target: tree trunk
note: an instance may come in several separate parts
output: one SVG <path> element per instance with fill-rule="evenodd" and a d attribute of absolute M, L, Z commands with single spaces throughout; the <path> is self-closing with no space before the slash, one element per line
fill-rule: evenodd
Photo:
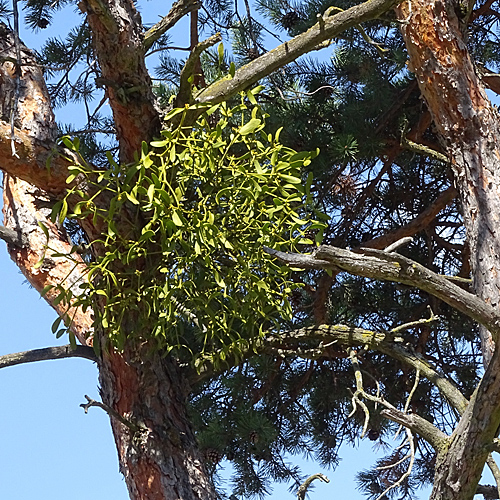
<path fill-rule="evenodd" d="M 498 166 L 500 155 L 500 137 L 499 114 L 489 101 L 474 68 L 463 37 L 463 21 L 457 17 L 458 5 L 449 0 L 412 0 L 411 5 L 405 2 L 397 10 L 410 59 L 410 70 L 415 73 L 422 94 L 426 101 L 443 144 L 446 148 L 455 176 L 455 180 L 461 200 L 471 257 L 471 265 L 475 291 L 484 301 L 497 308 L 500 303 L 500 176 Z M 453 434 L 448 448 L 439 453 L 431 500 L 473 499 L 488 453 L 487 446 L 495 436 L 500 422 L 500 354 L 490 333 L 481 327 L 481 340 L 484 359 L 488 369 L 468 408 Z"/>
<path fill-rule="evenodd" d="M 163 358 L 157 354 L 152 354 L 144 347 L 122 354 L 112 354 L 105 356 L 100 366 L 101 393 L 103 401 L 132 423 L 130 428 L 116 419 L 111 420 L 120 462 L 120 469 L 124 476 L 132 499 L 155 500 L 211 500 L 217 497 L 206 471 L 203 458 L 200 454 L 187 414 L 186 405 L 189 387 L 175 361 L 169 357 Z"/>
<path fill-rule="evenodd" d="M 79 4 L 80 9 L 87 14 L 87 21 L 91 30 L 93 42 L 102 76 L 99 82 L 105 88 L 113 114 L 120 151 L 121 162 L 134 162 L 134 156 L 140 152 L 142 141 L 148 142 L 159 134 L 161 124 L 158 111 L 155 107 L 151 81 L 145 62 L 143 42 L 144 31 L 140 16 L 131 0 L 82 0 Z"/>

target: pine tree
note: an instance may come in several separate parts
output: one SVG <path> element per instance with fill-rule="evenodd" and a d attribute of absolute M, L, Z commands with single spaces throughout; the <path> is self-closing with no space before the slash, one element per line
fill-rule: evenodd
<path fill-rule="evenodd" d="M 496 206 L 497 112 L 484 95 L 483 85 L 496 88 L 498 14 L 490 1 L 474 7 L 448 1 L 412 2 L 390 10 L 395 2 L 283 2 L 260 0 L 256 3 L 178 1 L 158 25 L 145 29 L 133 4 L 124 0 L 102 3 L 88 0 L 79 4 L 83 21 L 63 38 L 54 37 L 36 55 L 17 40 L 17 2 L 14 6 L 13 29 L 2 24 L 2 168 L 4 172 L 4 238 L 14 261 L 61 317 L 53 329 L 58 336 L 68 332 L 73 350 L 66 353 L 98 360 L 104 408 L 110 413 L 121 466 L 132 498 L 214 498 L 217 470 L 223 459 L 232 462 L 235 472 L 231 493 L 240 498 L 266 494 L 272 481 L 304 482 L 302 472 L 283 457 L 311 453 L 323 466 L 336 467 L 341 443 L 356 443 L 360 435 L 383 444 L 401 423 L 400 445 L 371 470 L 359 473 L 359 485 L 369 498 L 412 497 L 419 486 L 434 481 L 432 499 L 471 499 L 476 491 L 491 494 L 491 489 L 477 485 L 485 463 L 497 470 L 490 457 L 500 420 L 495 344 L 498 327 L 496 224 L 500 208 Z M 54 122 L 49 97 L 55 107 L 74 100 L 84 103 L 86 127 L 77 131 Z M 46 29 L 63 2 L 27 1 L 26 22 L 34 29 Z M 190 44 L 188 56 L 175 54 L 168 30 L 184 16 L 190 16 Z M 145 54 L 156 51 L 162 54 L 154 85 L 145 63 Z M 275 165 L 283 169 L 281 185 L 270 173 Z M 10 21 L 11 11 L 1 3 L 0 15 Z M 111 105 L 112 118 L 101 113 L 106 100 Z M 333 56 L 313 56 L 321 45 Z M 266 47 L 277 40 L 281 45 L 270 53 Z M 244 169 L 237 159 L 254 162 Z M 55 348 L 51 356 L 65 356 Z"/>

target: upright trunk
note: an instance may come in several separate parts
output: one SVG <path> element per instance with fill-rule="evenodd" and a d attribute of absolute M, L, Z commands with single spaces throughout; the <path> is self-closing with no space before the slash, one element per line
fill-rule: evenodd
<path fill-rule="evenodd" d="M 499 114 L 489 101 L 474 68 L 464 40 L 460 21 L 455 12 L 456 4 L 450 0 L 438 0 L 434 1 L 412 0 L 411 8 L 405 3 L 398 9 L 399 19 L 403 21 L 402 30 L 410 58 L 410 70 L 416 74 L 420 90 L 426 101 L 442 141 L 447 149 L 462 203 L 464 219 L 471 256 L 471 266 L 476 294 L 495 307 L 500 304 L 500 242 L 499 238 L 500 202 L 500 175 L 497 167 L 500 156 L 499 131 Z M 494 343 L 488 332 L 483 331 L 481 340 L 485 362 L 489 361 L 494 349 Z"/>
<path fill-rule="evenodd" d="M 475 291 L 481 298 L 495 307 L 500 305 L 500 176 L 498 167 L 500 156 L 500 137 L 499 114 L 489 101 L 475 71 L 463 37 L 463 23 L 457 18 L 458 5 L 450 0 L 412 0 L 398 7 L 398 16 L 402 24 L 402 31 L 410 57 L 410 68 L 416 75 L 421 92 L 426 101 L 441 139 L 446 148 L 455 176 L 455 181 L 461 198 L 468 242 L 470 246 L 471 264 Z M 450 439 L 449 449 L 441 451 L 438 460 L 434 485 L 431 500 L 472 499 L 488 454 L 487 447 L 496 434 L 500 420 L 500 354 L 489 332 L 483 329 L 481 335 L 483 354 L 488 369 L 473 399 Z"/>
<path fill-rule="evenodd" d="M 92 33 L 92 39 L 102 76 L 97 83 L 105 87 L 112 112 L 120 148 L 120 158 L 122 162 L 134 162 L 134 156 L 140 152 L 142 141 L 150 142 L 154 136 L 159 134 L 161 125 L 158 111 L 155 107 L 151 81 L 145 62 L 145 53 L 143 45 L 143 28 L 140 16 L 131 0 L 83 0 L 78 4 L 80 9 L 87 14 L 87 21 Z"/>
<path fill-rule="evenodd" d="M 131 422 L 129 427 L 115 419 L 111 421 L 119 456 L 121 471 L 125 478 L 131 498 L 135 500 L 214 500 L 216 495 L 205 468 L 186 411 L 186 404 L 189 387 L 181 371 L 172 358 L 150 353 L 145 346 L 122 354 L 105 355 L 100 367 L 101 394 L 104 402 Z"/>

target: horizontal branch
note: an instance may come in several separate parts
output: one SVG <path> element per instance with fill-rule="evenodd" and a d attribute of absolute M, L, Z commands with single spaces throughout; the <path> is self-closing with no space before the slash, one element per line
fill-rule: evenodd
<path fill-rule="evenodd" d="M 0 369 L 3 368 L 16 365 L 41 361 L 79 357 L 77 358 L 84 358 L 96 362 L 98 361 L 93 349 L 87 346 L 77 345 L 76 348 L 72 348 L 71 345 L 65 345 L 63 346 L 57 346 L 32 350 L 0 356 Z"/>
<path fill-rule="evenodd" d="M 476 489 L 476 495 L 480 495 L 479 494 L 483 495 L 484 499 L 491 500 L 500 498 L 498 489 L 496 486 L 488 485 L 478 485 Z"/>
<path fill-rule="evenodd" d="M 361 4 L 354 6 L 344 11 L 339 12 L 334 15 L 322 17 L 315 25 L 305 32 L 284 43 L 254 60 L 237 70 L 233 78 L 219 80 L 200 92 L 196 97 L 196 101 L 200 103 L 212 102 L 218 103 L 237 93 L 308 52 L 316 49 L 325 41 L 336 37 L 346 30 L 360 23 L 378 18 L 397 4 L 399 0 L 369 0 Z"/>
<path fill-rule="evenodd" d="M 264 352 L 273 348 L 283 349 L 284 345 L 288 348 L 290 355 L 299 350 L 302 343 L 310 344 L 311 341 L 316 341 L 319 348 L 333 344 L 352 347 L 364 346 L 387 355 L 419 371 L 422 376 L 426 378 L 437 387 L 440 392 L 459 413 L 463 413 L 468 404 L 467 400 L 453 382 L 448 379 L 435 368 L 432 363 L 420 354 L 405 346 L 406 342 L 400 333 L 385 332 L 381 331 L 377 332 L 361 328 L 342 325 L 322 325 L 317 327 L 309 327 L 280 333 L 275 336 L 269 336 L 264 338 L 261 345 L 257 348 L 257 352 Z"/>
<path fill-rule="evenodd" d="M 331 269 L 369 278 L 396 282 L 415 287 L 427 292 L 443 301 L 473 319 L 487 328 L 496 340 L 500 336 L 500 313 L 477 296 L 466 291 L 446 278 L 435 273 L 414 261 L 395 253 L 389 253 L 379 250 L 362 248 L 358 254 L 349 250 L 323 245 L 310 255 L 286 253 L 266 248 L 267 252 L 292 267 L 307 269 Z"/>

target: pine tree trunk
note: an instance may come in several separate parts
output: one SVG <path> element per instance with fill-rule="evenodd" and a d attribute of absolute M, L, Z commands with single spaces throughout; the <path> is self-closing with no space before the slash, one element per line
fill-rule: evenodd
<path fill-rule="evenodd" d="M 456 12 L 457 5 L 449 0 L 412 0 L 411 5 L 405 2 L 397 9 L 410 59 L 410 70 L 414 72 L 443 144 L 446 148 L 455 176 L 455 182 L 460 195 L 471 256 L 471 266 L 475 291 L 478 296 L 495 307 L 500 305 L 500 178 L 498 166 L 500 158 L 500 137 L 499 114 L 489 101 L 474 68 L 463 37 L 463 24 Z M 484 359 L 488 369 L 476 393 L 451 437 L 448 448 L 439 452 L 431 500 L 464 500 L 473 498 L 488 454 L 487 448 L 496 434 L 500 420 L 500 354 L 490 333 L 482 328 L 481 339 Z"/>
<path fill-rule="evenodd" d="M 101 394 L 103 401 L 131 423 L 130 428 L 112 417 L 111 422 L 119 457 L 121 471 L 124 475 L 131 499 L 136 500 L 211 500 L 216 498 L 187 415 L 186 404 L 189 387 L 175 361 L 169 357 L 163 358 L 157 354 L 152 354 L 145 347 L 122 354 L 106 355 L 100 365 Z"/>

